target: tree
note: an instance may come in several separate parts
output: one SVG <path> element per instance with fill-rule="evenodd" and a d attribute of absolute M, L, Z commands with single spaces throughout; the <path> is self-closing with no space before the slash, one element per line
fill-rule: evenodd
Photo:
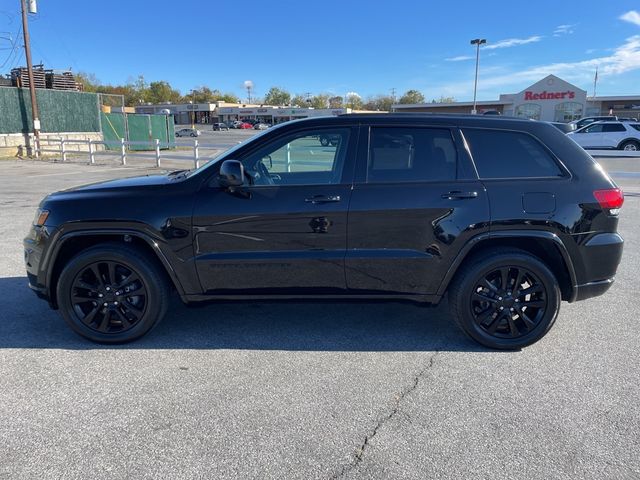
<path fill-rule="evenodd" d="M 291 100 L 291 94 L 285 90 L 275 86 L 270 88 L 264 99 L 264 104 L 278 106 L 282 106 L 290 104 Z"/>
<path fill-rule="evenodd" d="M 425 99 L 424 95 L 420 92 L 416 90 L 409 90 L 400 98 L 398 103 L 403 104 L 415 104 L 424 103 Z"/>
<path fill-rule="evenodd" d="M 445 97 L 446 96 L 442 96 L 438 99 L 440 100 L 432 100 L 432 103 L 455 103 L 456 101 L 456 99 L 455 98 L 451 96 Z"/>
<path fill-rule="evenodd" d="M 328 108 L 329 104 L 329 98 L 330 98 L 328 94 L 320 94 L 313 96 L 311 99 L 310 106 L 316 109 L 324 109 Z"/>
<path fill-rule="evenodd" d="M 146 101 L 154 104 L 171 102 L 169 103 L 176 103 L 180 102 L 182 98 L 179 91 L 172 88 L 168 82 L 164 81 L 156 81 L 150 83 L 145 95 L 145 99 Z"/>
<path fill-rule="evenodd" d="M 390 111 L 392 106 L 395 102 L 393 97 L 388 95 L 376 95 L 378 96 L 369 97 L 363 106 L 363 109 L 368 110 L 386 111 Z"/>
<path fill-rule="evenodd" d="M 353 109 L 358 110 L 363 109 L 363 104 L 361 96 L 355 92 L 348 92 L 346 95 L 345 102 L 346 106 Z"/>
<path fill-rule="evenodd" d="M 338 108 L 343 108 L 343 97 L 341 96 L 334 96 L 330 98 L 329 99 L 329 108 L 335 109 Z"/>
<path fill-rule="evenodd" d="M 291 98 L 289 103 L 291 106 L 300 107 L 307 107 L 308 105 L 307 98 L 301 94 L 297 94 Z"/>

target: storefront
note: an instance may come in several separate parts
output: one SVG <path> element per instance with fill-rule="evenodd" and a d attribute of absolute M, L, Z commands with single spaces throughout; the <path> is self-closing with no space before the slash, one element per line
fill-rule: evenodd
<path fill-rule="evenodd" d="M 328 109 L 298 108 L 270 106 L 256 107 L 258 108 L 236 107 L 220 107 L 216 110 L 221 122 L 229 123 L 238 120 L 248 120 L 257 121 L 269 124 L 276 124 L 292 120 L 313 117 L 338 115 L 352 112 L 350 108 Z"/>
<path fill-rule="evenodd" d="M 501 94 L 496 101 L 477 101 L 477 111 L 481 114 L 489 111 L 506 115 L 545 121 L 568 122 L 587 116 L 613 114 L 625 117 L 637 117 L 636 103 L 640 105 L 640 96 L 608 97 L 587 97 L 586 91 L 561 79 L 553 74 L 548 76 L 515 94 Z M 473 108 L 473 102 L 455 102 L 449 103 L 413 104 L 409 105 L 397 104 L 393 106 L 393 111 L 400 112 L 461 113 L 470 113 Z"/>

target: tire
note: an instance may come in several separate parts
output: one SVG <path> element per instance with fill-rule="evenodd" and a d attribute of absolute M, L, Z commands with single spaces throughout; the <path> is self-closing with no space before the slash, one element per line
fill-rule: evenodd
<path fill-rule="evenodd" d="M 551 329 L 558 315 L 561 299 L 559 284 L 552 272 L 541 260 L 526 252 L 516 249 L 491 249 L 483 252 L 466 261 L 458 272 L 449 289 L 449 303 L 452 316 L 462 331 L 479 343 L 489 348 L 505 350 L 519 349 L 537 342 Z M 507 273 L 503 289 L 503 272 Z"/>
<path fill-rule="evenodd" d="M 622 143 L 619 147 L 619 149 L 627 151 L 639 151 L 640 149 L 640 142 L 633 140 L 627 140 Z"/>
<path fill-rule="evenodd" d="M 195 137 L 197 135 L 193 133 L 190 134 L 191 137 Z"/>
<path fill-rule="evenodd" d="M 155 260 L 144 252 L 134 248 L 118 244 L 104 243 L 83 251 L 69 261 L 62 271 L 58 283 L 56 295 L 61 314 L 68 325 L 79 335 L 94 342 L 108 344 L 128 343 L 141 337 L 158 324 L 166 312 L 169 298 L 169 287 L 165 273 Z M 137 295 L 127 295 L 128 291 L 137 293 Z"/>
<path fill-rule="evenodd" d="M 320 140 L 320 144 L 325 147 L 328 146 L 330 142 L 328 137 L 322 136 L 318 139 Z"/>

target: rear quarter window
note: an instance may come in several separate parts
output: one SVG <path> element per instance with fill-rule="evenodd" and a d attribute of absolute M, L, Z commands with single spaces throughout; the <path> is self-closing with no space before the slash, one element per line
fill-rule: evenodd
<path fill-rule="evenodd" d="M 522 178 L 557 177 L 563 177 L 563 172 L 549 152 L 536 138 L 521 132 L 484 129 L 462 129 L 480 178 L 487 179 Z"/>

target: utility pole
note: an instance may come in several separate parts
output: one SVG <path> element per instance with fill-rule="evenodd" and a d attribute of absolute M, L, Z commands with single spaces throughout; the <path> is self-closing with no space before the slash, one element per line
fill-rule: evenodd
<path fill-rule="evenodd" d="M 479 56 L 480 45 L 486 44 L 486 39 L 481 39 L 477 38 L 470 41 L 470 45 L 477 45 L 476 64 L 475 73 L 474 90 L 473 107 L 472 114 L 477 114 L 476 103 L 477 84 L 478 80 Z"/>
<path fill-rule="evenodd" d="M 27 67 L 29 83 L 30 94 L 32 109 L 33 127 L 36 147 L 35 150 L 36 157 L 39 157 L 40 147 L 40 126 L 39 113 L 37 104 L 31 55 L 30 42 L 30 38 L 28 29 L 27 12 L 26 0 L 21 0 L 22 19 L 24 38 L 24 44 Z M 35 13 L 35 1 L 30 0 L 30 12 Z"/>
<path fill-rule="evenodd" d="M 390 89 L 391 90 L 391 94 L 393 102 L 394 104 L 396 100 L 396 89 L 395 87 Z"/>

